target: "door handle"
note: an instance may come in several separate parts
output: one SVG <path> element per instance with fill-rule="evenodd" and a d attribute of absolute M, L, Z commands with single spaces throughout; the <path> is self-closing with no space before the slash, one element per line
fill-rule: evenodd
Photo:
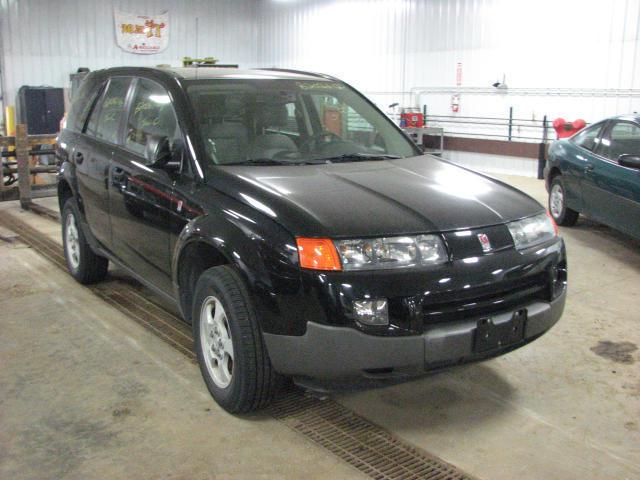
<path fill-rule="evenodd" d="M 82 164 L 84 160 L 84 157 L 82 152 L 77 152 L 79 151 L 75 152 L 73 157 L 76 164 Z"/>

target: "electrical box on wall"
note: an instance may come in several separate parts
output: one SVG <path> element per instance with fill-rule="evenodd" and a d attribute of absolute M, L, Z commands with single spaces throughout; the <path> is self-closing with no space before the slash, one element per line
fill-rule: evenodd
<path fill-rule="evenodd" d="M 60 121 L 64 115 L 64 93 L 62 88 L 46 87 L 37 87 L 23 86 L 19 89 L 18 96 L 18 103 L 19 109 L 18 113 L 19 123 L 26 123 L 27 125 L 29 134 L 49 134 L 58 133 L 60 126 Z"/>

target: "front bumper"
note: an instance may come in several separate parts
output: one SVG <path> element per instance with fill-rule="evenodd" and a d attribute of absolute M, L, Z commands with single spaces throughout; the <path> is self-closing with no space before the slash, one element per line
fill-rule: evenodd
<path fill-rule="evenodd" d="M 523 337 L 520 341 L 481 352 L 474 351 L 475 338 L 480 318 L 473 318 L 429 326 L 421 335 L 390 337 L 370 335 L 352 328 L 331 326 L 308 322 L 305 335 L 299 336 L 264 334 L 271 362 L 276 370 L 286 375 L 320 378 L 334 378 L 381 374 L 415 374 L 452 365 L 493 357 L 515 349 L 535 339 L 547 331 L 558 321 L 564 309 L 567 288 L 551 302 L 536 301 L 515 310 L 527 309 L 527 316 Z M 494 324 L 499 325 L 512 320 L 514 310 L 490 315 Z"/>

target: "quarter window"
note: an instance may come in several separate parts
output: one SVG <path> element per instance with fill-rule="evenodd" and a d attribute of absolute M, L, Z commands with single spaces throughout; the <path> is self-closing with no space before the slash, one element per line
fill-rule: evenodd
<path fill-rule="evenodd" d="M 112 143 L 117 143 L 118 139 L 118 131 L 128 89 L 130 82 L 130 78 L 118 77 L 110 79 L 104 96 L 99 107 L 96 107 L 92 113 L 88 123 L 86 133 L 94 136 L 99 139 Z"/>
<path fill-rule="evenodd" d="M 130 110 L 127 126 L 125 142 L 125 147 L 134 152 L 143 156 L 147 140 L 151 136 L 160 136 L 168 138 L 172 149 L 180 137 L 180 133 L 176 116 L 167 91 L 159 85 L 146 79 L 139 79 L 135 94 Z"/>
<path fill-rule="evenodd" d="M 67 120 L 67 128 L 76 131 L 82 131 L 84 124 L 91 109 L 96 102 L 96 98 L 102 90 L 102 86 L 97 85 L 90 77 L 83 82 L 73 99 L 73 101 Z"/>
<path fill-rule="evenodd" d="M 617 161 L 620 155 L 629 154 L 640 155 L 640 126 L 629 122 L 617 122 L 611 128 L 608 135 L 602 139 L 602 155 L 612 160 Z"/>

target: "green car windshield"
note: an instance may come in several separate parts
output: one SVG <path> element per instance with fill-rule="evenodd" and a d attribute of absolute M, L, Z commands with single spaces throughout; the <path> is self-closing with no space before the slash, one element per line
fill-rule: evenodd
<path fill-rule="evenodd" d="M 381 113 L 351 88 L 339 82 L 322 80 L 259 79 L 189 80 L 187 90 L 208 156 L 213 163 L 219 165 L 246 164 L 299 164 L 369 160 L 414 156 L 418 153 L 415 146 Z"/>

